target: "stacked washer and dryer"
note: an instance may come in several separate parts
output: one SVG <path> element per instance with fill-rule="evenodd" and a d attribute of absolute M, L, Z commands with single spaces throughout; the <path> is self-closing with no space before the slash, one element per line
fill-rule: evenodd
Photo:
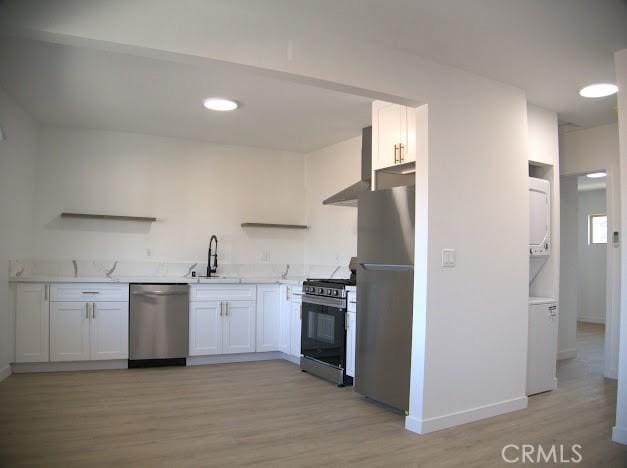
<path fill-rule="evenodd" d="M 556 372 L 558 325 L 558 304 L 556 298 L 544 297 L 529 297 L 527 384 L 527 396 L 556 389 L 557 384 Z M 529 186 L 530 228 L 529 244 L 530 266 L 530 283 L 533 281 L 551 254 L 551 194 L 549 181 L 542 179 L 529 177 Z"/>

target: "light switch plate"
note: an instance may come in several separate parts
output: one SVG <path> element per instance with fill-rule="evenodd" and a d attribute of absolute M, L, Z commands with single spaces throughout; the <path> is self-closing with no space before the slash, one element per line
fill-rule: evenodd
<path fill-rule="evenodd" d="M 455 249 L 445 248 L 447 249 L 442 249 L 442 253 L 441 264 L 442 267 L 455 267 L 456 265 L 456 251 Z"/>

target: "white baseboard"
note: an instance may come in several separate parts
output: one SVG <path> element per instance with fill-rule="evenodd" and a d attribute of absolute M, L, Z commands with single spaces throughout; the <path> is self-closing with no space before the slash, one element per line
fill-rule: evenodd
<path fill-rule="evenodd" d="M 558 351 L 557 356 L 557 360 L 562 360 L 576 358 L 577 356 L 577 352 L 576 348 L 573 348 L 569 349 Z"/>
<path fill-rule="evenodd" d="M 605 317 L 591 316 L 579 316 L 577 320 L 579 322 L 589 323 L 600 324 L 605 324 Z"/>
<path fill-rule="evenodd" d="M 12 372 L 11 365 L 6 365 L 6 366 L 0 369 L 0 382 L 1 382 L 12 374 Z"/>
<path fill-rule="evenodd" d="M 407 430 L 421 434 L 424 434 L 476 421 L 527 408 L 527 396 L 517 398 L 458 412 L 436 417 L 421 420 L 410 415 L 405 418 L 405 427 Z"/>
<path fill-rule="evenodd" d="M 108 360 L 104 361 L 80 361 L 58 362 L 36 363 L 19 363 L 13 364 L 12 369 L 13 373 L 55 372 L 76 371 L 99 370 L 124 369 L 128 369 L 128 360 Z"/>
<path fill-rule="evenodd" d="M 274 352 L 252 353 L 231 354 L 223 355 L 197 356 L 191 356 L 187 358 L 187 365 L 190 366 L 196 365 L 219 364 L 243 362 L 261 361 L 268 360 L 279 360 L 286 359 L 287 354 L 276 351 Z"/>
<path fill-rule="evenodd" d="M 123 369 L 128 369 L 128 360 L 110 360 L 108 361 L 53 362 L 39 363 L 17 363 L 7 367 L 0 369 L 0 381 L 14 373 L 58 372 L 72 371 Z M 281 352 L 266 352 L 262 353 L 248 353 L 225 355 L 201 356 L 193 356 L 187 358 L 187 366 L 199 365 L 218 364 L 272 360 L 286 360 L 295 364 L 300 364 L 300 358 Z"/>
<path fill-rule="evenodd" d="M 615 366 L 611 366 L 610 368 L 605 370 L 604 377 L 606 378 L 616 380 L 618 379 L 618 370 Z"/>
<path fill-rule="evenodd" d="M 283 359 L 298 365 L 300 365 L 300 356 L 298 357 L 291 355 L 283 353 L 280 354 L 283 354 Z"/>
<path fill-rule="evenodd" d="M 617 427 L 619 426 L 614 426 L 613 430 L 612 439 L 615 442 L 625 445 L 627 445 L 627 428 Z"/>

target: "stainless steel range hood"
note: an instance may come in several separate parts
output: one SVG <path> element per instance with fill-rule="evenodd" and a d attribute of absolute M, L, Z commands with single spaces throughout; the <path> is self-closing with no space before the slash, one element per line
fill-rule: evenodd
<path fill-rule="evenodd" d="M 372 148 L 372 126 L 362 128 L 361 170 L 361 180 L 341 191 L 323 201 L 323 205 L 333 205 L 357 207 L 358 198 L 360 194 L 371 189 Z"/>

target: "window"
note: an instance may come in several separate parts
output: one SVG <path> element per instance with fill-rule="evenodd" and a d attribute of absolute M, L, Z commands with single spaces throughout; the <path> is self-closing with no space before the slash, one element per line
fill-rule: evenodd
<path fill-rule="evenodd" d="M 588 216 L 588 245 L 597 244 L 607 244 L 607 216 L 604 214 L 593 214 Z"/>

